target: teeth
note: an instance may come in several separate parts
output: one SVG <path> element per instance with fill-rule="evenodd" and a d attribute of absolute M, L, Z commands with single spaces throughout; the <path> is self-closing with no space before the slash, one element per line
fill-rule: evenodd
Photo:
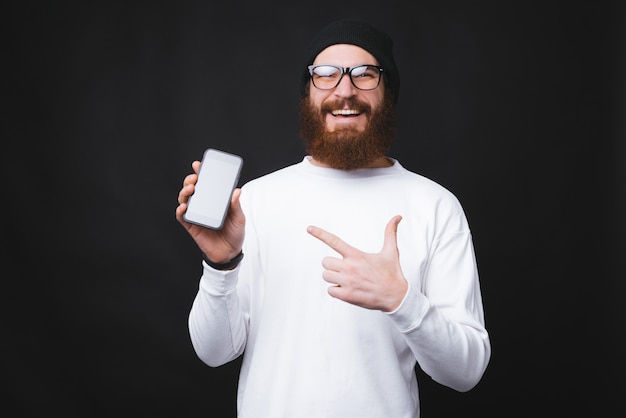
<path fill-rule="evenodd" d="M 343 109 L 339 110 L 335 110 L 331 112 L 334 116 L 341 115 L 345 116 L 354 115 L 358 115 L 359 113 L 358 111 L 349 109 Z"/>

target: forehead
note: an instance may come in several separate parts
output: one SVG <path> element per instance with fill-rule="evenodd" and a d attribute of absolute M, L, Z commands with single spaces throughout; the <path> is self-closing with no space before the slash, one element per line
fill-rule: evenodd
<path fill-rule="evenodd" d="M 366 50 L 358 46 L 350 44 L 336 44 L 328 47 L 321 51 L 317 56 L 313 64 L 328 64 L 348 67 L 365 64 L 377 65 L 379 64 L 373 55 Z"/>

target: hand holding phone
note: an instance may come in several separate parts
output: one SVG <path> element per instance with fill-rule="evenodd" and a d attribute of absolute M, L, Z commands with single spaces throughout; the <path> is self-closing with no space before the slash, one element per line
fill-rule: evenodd
<path fill-rule="evenodd" d="M 241 157 L 233 154 L 209 148 L 204 153 L 193 195 L 189 199 L 187 209 L 183 216 L 185 221 L 203 226 L 212 229 L 218 230 L 222 228 L 230 203 L 232 193 L 238 182 L 243 162 Z"/>

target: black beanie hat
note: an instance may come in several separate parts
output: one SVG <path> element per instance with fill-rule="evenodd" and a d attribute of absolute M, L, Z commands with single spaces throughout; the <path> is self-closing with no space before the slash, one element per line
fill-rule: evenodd
<path fill-rule="evenodd" d="M 384 82 L 392 94 L 394 102 L 397 102 L 399 90 L 399 75 L 393 55 L 393 42 L 389 35 L 377 28 L 363 21 L 346 19 L 336 21 L 323 28 L 312 40 L 305 56 L 306 61 L 301 80 L 301 96 L 305 96 L 310 77 L 307 66 L 312 64 L 319 53 L 329 46 L 336 44 L 350 44 L 358 46 L 366 50 L 376 58 L 384 69 L 383 74 Z"/>

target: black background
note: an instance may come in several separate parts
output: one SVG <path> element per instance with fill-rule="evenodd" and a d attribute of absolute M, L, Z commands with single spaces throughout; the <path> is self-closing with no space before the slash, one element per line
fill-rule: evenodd
<path fill-rule="evenodd" d="M 410 2 L 365 0 L 358 2 L 77 2 L 5 3 L 3 117 L 2 347 L 3 405 L 17 416 L 234 416 L 238 361 L 213 370 L 199 361 L 192 350 L 185 323 L 201 272 L 200 253 L 174 217 L 178 191 L 192 161 L 208 146 L 239 154 L 245 159 L 242 182 L 301 160 L 304 152 L 297 135 L 298 77 L 304 45 L 320 26 L 340 17 L 363 17 L 391 33 L 401 77 L 398 141 L 391 153 L 406 167 L 433 179 L 454 192 L 463 203 L 473 232 L 493 353 L 489 368 L 476 389 L 462 395 L 432 382 L 420 372 L 423 417 L 498 417 L 617 416 L 623 413 L 625 332 L 624 320 L 625 147 L 624 8 L 619 2 L 493 1 L 456 2 L 431 0 Z"/>

